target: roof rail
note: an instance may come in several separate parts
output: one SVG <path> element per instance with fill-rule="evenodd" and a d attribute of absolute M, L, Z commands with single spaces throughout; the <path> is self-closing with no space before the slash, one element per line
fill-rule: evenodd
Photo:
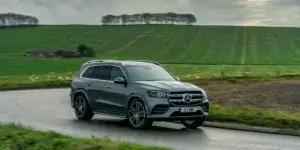
<path fill-rule="evenodd" d="M 97 60 L 90 60 L 86 62 L 85 63 L 85 64 L 90 63 L 104 62 L 111 61 L 115 61 L 117 60 L 104 59 L 99 59 Z"/>
<path fill-rule="evenodd" d="M 147 60 L 124 60 L 127 61 L 131 61 L 142 62 L 153 63 L 157 65 L 159 65 L 161 64 L 155 61 Z"/>

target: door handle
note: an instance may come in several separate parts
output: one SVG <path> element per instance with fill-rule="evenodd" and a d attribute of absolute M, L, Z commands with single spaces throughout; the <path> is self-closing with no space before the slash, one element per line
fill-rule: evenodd
<path fill-rule="evenodd" d="M 88 83 L 88 86 L 91 86 L 92 84 L 93 83 Z"/>
<path fill-rule="evenodd" d="M 110 88 L 109 84 L 108 86 L 107 84 L 106 88 Z"/>

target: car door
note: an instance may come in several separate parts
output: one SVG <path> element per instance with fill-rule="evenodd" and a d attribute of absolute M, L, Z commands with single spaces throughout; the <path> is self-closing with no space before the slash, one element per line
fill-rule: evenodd
<path fill-rule="evenodd" d="M 124 115 L 125 109 L 125 105 L 127 97 L 129 92 L 127 86 L 123 84 L 118 84 L 114 83 L 114 79 L 118 77 L 124 77 L 122 78 L 126 79 L 126 77 L 121 67 L 117 66 L 112 66 L 110 74 L 110 80 L 111 82 L 107 85 L 111 88 L 108 88 L 108 94 L 109 96 L 107 98 L 111 105 L 112 110 L 117 114 L 115 115 Z"/>
<path fill-rule="evenodd" d="M 93 81 L 94 83 L 94 78 L 93 76 L 96 69 L 96 66 L 91 66 L 87 68 L 86 68 L 81 75 L 82 80 L 81 85 L 82 83 L 84 88 L 87 95 L 88 100 L 89 98 L 89 103 L 92 109 L 95 109 L 96 107 L 96 105 L 95 100 L 97 99 L 96 94 L 97 96 L 96 92 L 97 94 L 97 88 L 94 86 Z"/>
<path fill-rule="evenodd" d="M 94 77 L 95 81 L 93 81 L 93 88 L 96 89 L 95 95 L 96 99 L 95 101 L 97 108 L 97 110 L 95 111 L 106 113 L 111 113 L 112 109 L 111 108 L 111 104 L 108 100 L 109 95 L 108 91 L 110 87 L 108 85 L 111 81 L 109 80 L 109 76 L 111 68 L 111 66 L 102 64 L 96 67 L 96 69 L 94 73 Z"/>

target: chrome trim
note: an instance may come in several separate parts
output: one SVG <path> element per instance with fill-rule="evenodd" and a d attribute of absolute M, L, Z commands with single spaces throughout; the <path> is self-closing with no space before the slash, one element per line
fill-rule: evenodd
<path fill-rule="evenodd" d="M 92 78 L 88 78 L 82 77 L 83 73 L 89 68 L 91 67 L 104 66 L 112 66 L 117 67 L 121 69 L 124 75 L 126 81 L 128 81 L 128 78 L 125 72 L 122 67 L 118 66 L 119 65 L 107 64 L 93 64 L 95 65 L 90 65 L 87 67 L 80 73 L 79 78 L 90 80 L 103 81 L 110 82 L 114 82 L 111 80 L 105 80 Z"/>
<path fill-rule="evenodd" d="M 181 99 L 171 99 L 168 101 L 173 102 L 185 102 L 185 100 Z M 203 100 L 201 99 L 190 99 L 189 103 L 190 102 L 200 102 Z"/>
<path fill-rule="evenodd" d="M 169 94 L 169 97 L 182 97 L 186 94 L 185 93 L 183 94 Z M 189 94 L 188 92 L 189 95 L 193 97 L 196 96 L 203 96 L 203 94 Z"/>
<path fill-rule="evenodd" d="M 168 111 L 166 113 L 157 115 L 150 115 L 149 118 L 166 118 L 170 117 L 171 114 L 175 112 L 178 112 L 180 108 L 183 108 L 181 107 L 169 107 Z M 198 112 L 200 110 L 203 114 L 204 116 L 208 116 L 208 112 L 202 111 L 204 110 L 200 107 L 202 106 L 196 106 Z M 193 115 L 186 115 L 189 116 L 195 116 Z M 191 107 L 193 107 L 192 105 Z"/>
<path fill-rule="evenodd" d="M 97 112 L 98 111 L 93 111 L 94 114 L 102 115 L 107 116 L 115 117 L 124 119 L 127 117 L 125 116 L 115 115 L 107 113 Z"/>
<path fill-rule="evenodd" d="M 96 101 L 95 99 L 96 102 L 110 105 L 120 107 L 124 107 L 124 106 L 110 101 L 97 99 Z"/>
<path fill-rule="evenodd" d="M 138 62 L 151 63 L 157 65 L 161 66 L 160 65 L 158 62 L 149 60 L 123 60 L 125 63 L 125 61 L 130 62 Z M 122 63 L 122 62 L 121 61 L 121 63 Z"/>
<path fill-rule="evenodd" d="M 108 62 L 119 62 L 117 60 L 109 59 L 96 59 L 94 60 L 89 60 L 84 63 L 85 64 L 95 63 Z"/>
<path fill-rule="evenodd" d="M 191 94 L 188 92 L 180 94 L 168 94 L 168 98 L 169 102 L 173 104 L 174 105 L 180 105 L 175 103 L 180 102 L 182 102 L 187 104 L 195 102 L 199 102 L 199 103 L 203 101 L 204 100 L 203 98 L 203 94 L 192 94 L 191 92 Z M 200 97 L 198 96 L 202 96 L 202 98 L 193 98 L 196 97 Z M 189 95 L 188 96 L 188 97 L 185 96 Z"/>

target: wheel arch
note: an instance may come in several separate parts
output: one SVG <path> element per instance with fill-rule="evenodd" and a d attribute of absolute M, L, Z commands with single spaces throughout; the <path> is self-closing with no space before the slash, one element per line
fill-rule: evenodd
<path fill-rule="evenodd" d="M 132 101 L 136 99 L 142 100 L 144 102 L 143 98 L 142 97 L 142 96 L 135 94 L 130 94 L 130 97 L 129 95 L 126 105 L 126 109 Z"/>
<path fill-rule="evenodd" d="M 82 89 L 79 89 L 78 91 L 77 89 L 74 95 L 73 101 L 74 103 L 75 98 L 79 95 L 84 95 L 87 100 L 88 104 L 90 104 L 90 100 L 87 93 Z"/>
<path fill-rule="evenodd" d="M 146 109 L 147 115 L 148 113 L 148 109 L 146 101 L 141 95 L 137 94 L 133 94 L 135 93 L 131 94 L 130 95 L 127 101 L 125 109 L 126 107 L 128 109 L 129 108 L 129 104 L 134 100 L 137 99 L 141 100 L 144 104 Z"/>

